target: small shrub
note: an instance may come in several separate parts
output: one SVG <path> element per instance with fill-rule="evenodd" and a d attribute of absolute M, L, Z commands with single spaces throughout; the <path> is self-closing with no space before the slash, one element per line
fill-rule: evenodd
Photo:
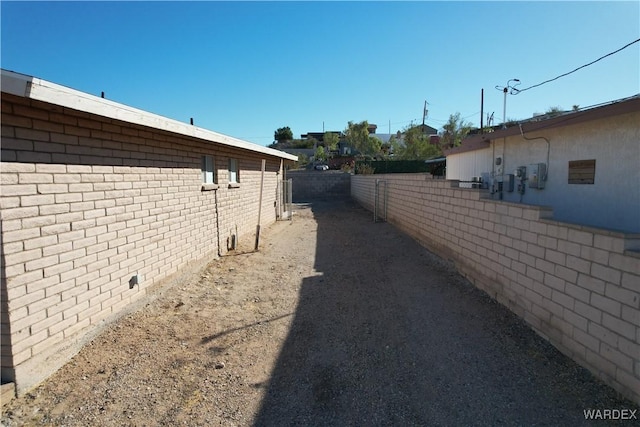
<path fill-rule="evenodd" d="M 340 170 L 344 172 L 353 173 L 354 171 L 354 161 L 350 161 L 352 162 L 346 162 L 341 165 Z"/>
<path fill-rule="evenodd" d="M 365 175 L 373 174 L 375 173 L 375 169 L 371 165 L 364 163 L 358 163 L 355 168 L 356 174 L 360 174 Z"/>

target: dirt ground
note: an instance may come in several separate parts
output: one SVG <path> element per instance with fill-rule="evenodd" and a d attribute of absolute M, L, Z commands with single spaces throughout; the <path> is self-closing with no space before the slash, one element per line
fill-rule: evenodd
<path fill-rule="evenodd" d="M 207 267 L 172 287 L 163 289 L 155 300 L 111 326 L 43 384 L 3 408 L 2 425 L 111 426 L 386 425 L 583 425 L 583 409 L 638 408 L 600 383 L 529 330 L 519 319 L 468 284 L 447 264 L 386 223 L 372 223 L 371 214 L 350 202 L 297 205 L 293 221 L 262 228 L 260 252 L 231 255 L 210 262 Z M 254 246 L 251 237 L 240 243 L 240 251 Z"/>

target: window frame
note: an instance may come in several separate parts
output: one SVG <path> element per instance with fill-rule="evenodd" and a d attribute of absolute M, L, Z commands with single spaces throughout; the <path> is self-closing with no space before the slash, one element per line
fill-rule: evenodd
<path fill-rule="evenodd" d="M 570 160 L 568 163 L 568 185 L 595 185 L 596 165 L 596 159 L 584 159 L 582 160 Z"/>
<path fill-rule="evenodd" d="M 206 154 L 201 156 L 201 173 L 202 189 L 203 191 L 214 190 L 218 188 L 217 181 L 216 165 L 215 160 L 215 156 Z"/>
<path fill-rule="evenodd" d="M 240 175 L 239 160 L 236 158 L 229 158 L 228 163 L 228 179 L 230 187 L 238 187 L 240 183 Z"/>

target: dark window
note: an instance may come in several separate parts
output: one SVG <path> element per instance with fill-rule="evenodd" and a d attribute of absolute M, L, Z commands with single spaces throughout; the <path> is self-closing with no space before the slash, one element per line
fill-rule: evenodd
<path fill-rule="evenodd" d="M 592 160 L 583 160 L 569 161 L 568 176 L 568 184 L 594 184 L 595 176 L 596 160 L 594 159 Z"/>
<path fill-rule="evenodd" d="M 215 179 L 214 158 L 211 156 L 204 155 L 206 156 L 202 156 L 202 182 L 206 184 L 211 184 L 216 182 Z"/>
<path fill-rule="evenodd" d="M 240 182 L 239 171 L 238 160 L 233 158 L 229 158 L 229 183 L 238 183 Z"/>

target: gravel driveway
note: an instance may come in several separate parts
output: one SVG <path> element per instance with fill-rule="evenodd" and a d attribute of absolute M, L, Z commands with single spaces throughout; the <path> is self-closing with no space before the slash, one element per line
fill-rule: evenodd
<path fill-rule="evenodd" d="M 260 252 L 225 257 L 159 291 L 147 306 L 108 328 L 61 370 L 35 390 L 3 407 L 3 425 L 186 425 L 327 426 L 542 425 L 566 426 L 589 425 L 582 414 L 585 409 L 638 409 L 542 340 L 515 316 L 467 283 L 447 264 L 386 223 L 372 223 L 371 214 L 351 202 L 322 202 L 297 206 L 293 221 L 277 223 L 263 231 Z"/>

